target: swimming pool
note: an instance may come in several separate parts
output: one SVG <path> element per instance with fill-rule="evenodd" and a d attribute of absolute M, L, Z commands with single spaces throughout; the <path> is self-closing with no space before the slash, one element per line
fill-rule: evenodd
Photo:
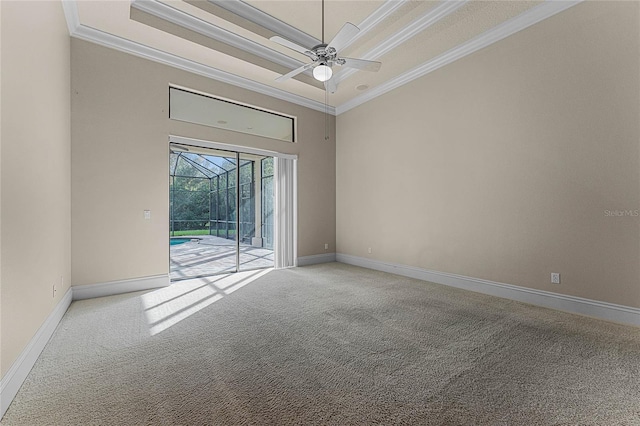
<path fill-rule="evenodd" d="M 189 238 L 170 238 L 170 246 L 182 244 L 188 242 L 192 240 Z"/>

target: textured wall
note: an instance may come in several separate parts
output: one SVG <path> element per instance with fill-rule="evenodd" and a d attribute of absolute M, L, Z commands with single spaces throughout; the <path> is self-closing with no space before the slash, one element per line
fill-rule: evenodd
<path fill-rule="evenodd" d="M 585 2 L 478 52 L 337 117 L 337 252 L 632 306 L 640 308 L 640 217 L 634 216 L 640 208 L 640 135 L 639 4 L 635 2 Z M 562 273 L 562 285 L 550 285 L 550 272 Z M 615 211 L 630 211 L 631 216 L 616 216 Z"/>
<path fill-rule="evenodd" d="M 1 1 L 2 54 L 1 101 L 2 118 L 1 199 L 2 212 L 1 249 L 1 371 L 4 375 L 70 286 L 70 39 L 60 2 L 33 2 Z M 57 295 L 53 297 L 53 284 L 58 284 Z"/>
<path fill-rule="evenodd" d="M 322 113 L 93 44 L 74 39 L 72 48 L 72 284 L 80 285 L 167 274 L 169 261 L 168 225 L 168 136 L 174 135 L 259 148 L 286 153 L 298 154 L 298 256 L 325 253 L 324 243 L 330 243 L 330 252 L 335 252 L 335 118 L 330 121 L 331 137 L 329 141 L 324 140 L 325 117 Z M 298 143 L 291 143 L 176 121 L 168 119 L 168 89 L 170 83 L 296 116 L 298 120 Z M 152 221 L 145 221 L 142 214 L 145 209 L 152 210 Z"/>

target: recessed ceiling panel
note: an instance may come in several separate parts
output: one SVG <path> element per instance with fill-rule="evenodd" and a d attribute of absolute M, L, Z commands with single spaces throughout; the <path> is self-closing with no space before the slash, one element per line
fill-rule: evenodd
<path fill-rule="evenodd" d="M 130 52 L 144 49 L 144 57 L 158 56 L 160 61 L 182 67 L 185 62 L 192 64 L 190 68 L 205 67 L 206 75 L 322 110 L 326 99 L 324 85 L 311 76 L 313 67 L 293 78 L 279 83 L 276 78 L 312 61 L 308 56 L 270 40 L 275 34 L 309 49 L 322 38 L 323 28 L 322 2 L 318 0 L 274 1 L 268 0 L 177 0 L 89 1 L 68 1 L 77 10 L 81 28 L 91 29 L 84 38 Z M 336 92 L 328 97 L 329 105 L 339 109 L 366 97 L 364 93 L 382 93 L 378 88 L 391 87 L 398 81 L 405 82 L 420 75 L 415 70 L 429 69 L 445 53 L 460 52 L 457 58 L 474 51 L 463 47 L 472 41 L 480 40 L 483 47 L 502 38 L 486 35 L 501 30 L 507 36 L 573 6 L 579 1 L 463 1 L 453 0 L 431 1 L 403 0 L 326 0 L 324 8 L 324 39 L 329 43 L 346 22 L 361 26 L 360 31 L 337 56 L 382 61 L 382 68 L 377 72 L 367 72 L 341 67 L 331 62 L 334 76 L 329 87 L 337 86 Z M 516 24 L 502 25 L 513 18 Z M 121 48 L 126 41 L 128 48 Z"/>
<path fill-rule="evenodd" d="M 322 1 L 316 0 L 282 1 L 258 0 L 246 0 L 247 3 L 279 19 L 296 27 L 318 39 L 322 39 Z M 337 33 L 345 22 L 350 22 L 357 25 L 383 4 L 384 0 L 352 1 L 329 0 L 325 2 L 325 42 L 330 41 Z"/>

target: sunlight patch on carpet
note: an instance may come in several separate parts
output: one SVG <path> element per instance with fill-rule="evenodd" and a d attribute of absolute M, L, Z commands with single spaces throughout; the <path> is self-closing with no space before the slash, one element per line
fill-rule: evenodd
<path fill-rule="evenodd" d="M 241 272 L 217 276 L 180 281 L 174 283 L 168 287 L 147 293 L 141 296 L 144 311 L 151 336 L 155 335 L 171 327 L 217 301 L 272 271 L 272 269 L 264 269 L 262 270 Z"/>

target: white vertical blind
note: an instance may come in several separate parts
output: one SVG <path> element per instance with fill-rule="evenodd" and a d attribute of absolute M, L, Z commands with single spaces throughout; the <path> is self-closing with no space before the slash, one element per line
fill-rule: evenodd
<path fill-rule="evenodd" d="M 276 214 L 274 222 L 275 246 L 275 268 L 283 268 L 296 266 L 297 254 L 296 239 L 297 225 L 297 213 L 296 208 L 297 204 L 296 193 L 297 195 L 296 185 L 297 161 L 293 159 L 281 158 L 276 157 L 274 163 L 274 186 L 276 209 Z"/>

